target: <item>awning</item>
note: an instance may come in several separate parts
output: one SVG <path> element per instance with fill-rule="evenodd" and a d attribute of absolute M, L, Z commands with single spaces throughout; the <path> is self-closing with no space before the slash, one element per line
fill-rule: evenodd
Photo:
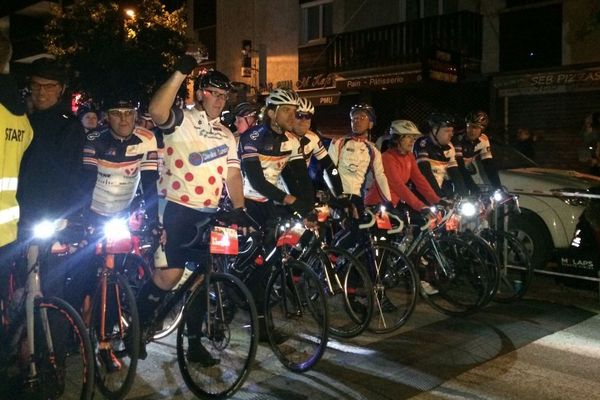
<path fill-rule="evenodd" d="M 332 88 L 330 89 L 316 89 L 298 90 L 298 94 L 302 97 L 309 99 L 313 104 L 315 106 L 321 106 L 336 105 L 338 104 L 341 93 L 339 90 Z"/>

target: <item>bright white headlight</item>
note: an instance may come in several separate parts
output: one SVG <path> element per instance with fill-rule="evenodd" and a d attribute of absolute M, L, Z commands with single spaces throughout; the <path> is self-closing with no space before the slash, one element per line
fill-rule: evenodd
<path fill-rule="evenodd" d="M 382 205 L 380 207 L 380 211 L 381 213 L 385 213 L 386 211 L 386 206 Z"/>
<path fill-rule="evenodd" d="M 493 195 L 493 197 L 494 201 L 499 202 L 502 200 L 503 200 L 503 195 L 502 191 L 498 190 L 496 190 Z"/>
<path fill-rule="evenodd" d="M 55 223 L 47 220 L 46 220 L 39 223 L 34 226 L 34 238 L 45 239 L 52 237 L 56 231 Z"/>
<path fill-rule="evenodd" d="M 129 227 L 127 221 L 122 219 L 110 219 L 104 226 L 104 234 L 107 239 L 117 240 L 120 239 L 125 238 L 130 236 Z"/>
<path fill-rule="evenodd" d="M 466 217 L 471 217 L 475 215 L 477 211 L 476 208 L 475 204 L 469 202 L 465 202 L 460 205 L 460 214 Z"/>

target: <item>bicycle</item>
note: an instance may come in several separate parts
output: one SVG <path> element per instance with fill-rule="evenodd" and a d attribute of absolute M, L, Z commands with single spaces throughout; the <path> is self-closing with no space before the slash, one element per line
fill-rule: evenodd
<path fill-rule="evenodd" d="M 380 333 L 389 333 L 404 325 L 414 310 L 417 299 L 417 272 L 411 260 L 403 253 L 388 242 L 386 236 L 395 234 L 401 231 L 402 225 L 395 228 L 383 223 L 388 214 L 384 208 L 377 207 L 372 209 L 367 207 L 363 216 L 369 219 L 353 227 L 357 222 L 351 218 L 344 221 L 348 226 L 334 234 L 331 239 L 335 246 L 347 248 L 352 255 L 362 264 L 366 267 L 372 284 L 373 296 L 373 312 L 368 328 L 371 332 Z"/>
<path fill-rule="evenodd" d="M 511 302 L 523 297 L 530 285 L 534 274 L 534 268 L 528 251 L 515 235 L 507 231 L 509 213 L 513 212 L 520 213 L 518 196 L 509 194 L 503 190 L 483 191 L 479 199 L 483 205 L 483 211 L 478 218 L 472 219 L 466 223 L 462 230 L 467 230 L 486 241 L 492 248 L 498 263 L 499 269 L 498 288 L 493 300 L 500 302 Z M 459 221 L 459 225 L 463 226 L 463 221 Z"/>
<path fill-rule="evenodd" d="M 485 305 L 490 293 L 489 283 L 492 279 L 486 261 L 465 241 L 453 235 L 443 235 L 443 228 L 450 221 L 454 213 L 453 209 L 447 210 L 443 207 L 437 206 L 431 209 L 438 217 L 434 219 L 427 219 L 423 225 L 411 225 L 410 211 L 404 210 L 404 220 L 393 214 L 388 215 L 398 223 L 407 222 L 402 235 L 395 235 L 390 238 L 393 246 L 403 251 L 417 265 L 420 281 L 420 295 L 435 309 L 450 316 L 462 316 L 476 312 Z M 413 235 L 413 231 L 418 234 L 416 239 Z"/>
<path fill-rule="evenodd" d="M 242 281 L 224 270 L 224 263 L 232 256 L 236 256 L 238 247 L 236 230 L 219 225 L 227 221 L 227 214 L 217 212 L 211 219 L 198 224 L 196 237 L 184 247 L 197 251 L 199 257 L 194 261 L 195 267 L 183 283 L 170 292 L 156 311 L 153 319 L 151 332 L 141 338 L 146 343 L 157 340 L 176 330 L 176 344 L 178 365 L 184 381 L 190 390 L 198 397 L 219 399 L 229 397 L 239 389 L 247 378 L 256 353 L 258 338 L 258 319 L 254 302 L 251 294 Z M 202 345 L 210 354 L 210 366 L 188 360 L 189 343 L 186 339 L 190 331 L 187 320 L 188 313 L 202 313 L 203 319 L 200 335 Z M 200 268 L 204 264 L 207 270 Z"/>
<path fill-rule="evenodd" d="M 304 227 L 304 221 L 296 217 L 280 217 L 275 220 L 274 225 L 268 232 L 275 232 L 275 242 L 270 250 L 266 252 L 263 246 L 265 232 L 260 228 L 248 236 L 242 246 L 239 257 L 228 265 L 228 270 L 246 282 L 252 279 L 255 268 L 267 268 L 269 272 L 263 304 L 267 339 L 274 354 L 285 367 L 295 372 L 304 372 L 312 368 L 321 358 L 327 346 L 329 326 L 327 295 L 317 274 L 305 263 L 297 259 L 313 233 Z"/>
<path fill-rule="evenodd" d="M 0 354 L 0 363 L 3 374 L 15 385 L 9 389 L 9 394 L 42 399 L 91 399 L 94 391 L 94 366 L 92 346 L 83 321 L 73 307 L 59 297 L 44 297 L 41 288 L 40 263 L 43 257 L 51 254 L 55 256 L 68 254 L 72 249 L 67 240 L 66 230 L 67 220 L 41 221 L 33 229 L 32 241 L 27 245 L 26 258 L 26 284 L 21 290 L 9 284 L 9 292 L 3 300 L 3 321 L 0 340 L 2 347 Z M 18 274 L 16 263 L 11 271 L 11 276 Z"/>
<path fill-rule="evenodd" d="M 105 397 L 116 400 L 124 398 L 130 390 L 135 380 L 139 354 L 140 336 L 141 334 L 135 295 L 129 283 L 131 273 L 127 270 L 126 255 L 132 252 L 137 242 L 131 234 L 127 220 L 114 218 L 107 221 L 103 228 L 103 235 L 95 245 L 95 253 L 101 261 L 96 288 L 91 300 L 91 311 L 89 327 L 91 341 L 94 348 L 95 359 L 96 383 L 100 391 Z"/>

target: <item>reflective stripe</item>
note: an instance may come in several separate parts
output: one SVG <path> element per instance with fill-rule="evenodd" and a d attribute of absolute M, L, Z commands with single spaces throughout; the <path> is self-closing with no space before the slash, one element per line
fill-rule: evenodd
<path fill-rule="evenodd" d="M 19 219 L 20 212 L 19 211 L 19 206 L 15 206 L 4 210 L 0 210 L 0 224 L 8 223 Z"/>
<path fill-rule="evenodd" d="M 14 177 L 16 178 L 0 178 L 0 192 L 7 191 L 15 191 L 17 190 L 18 178 Z"/>

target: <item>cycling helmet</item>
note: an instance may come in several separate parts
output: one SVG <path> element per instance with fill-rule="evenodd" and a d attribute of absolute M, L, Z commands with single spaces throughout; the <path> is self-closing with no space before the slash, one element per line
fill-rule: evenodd
<path fill-rule="evenodd" d="M 468 114 L 465 118 L 465 123 L 468 125 L 473 125 L 482 129 L 486 128 L 489 122 L 489 120 L 488 116 L 485 112 L 481 111 L 473 111 Z"/>
<path fill-rule="evenodd" d="M 366 103 L 361 103 L 353 106 L 352 107 L 349 114 L 351 119 L 352 118 L 354 113 L 358 111 L 362 111 L 366 113 L 368 115 L 371 122 L 374 123 L 376 122 L 376 115 L 374 110 L 372 106 Z"/>
<path fill-rule="evenodd" d="M 218 71 L 214 70 L 209 70 L 204 74 L 197 77 L 194 83 L 194 91 L 205 88 L 212 87 L 228 91 L 231 91 L 233 88 L 229 79 L 226 75 Z"/>
<path fill-rule="evenodd" d="M 233 115 L 237 117 L 255 116 L 260 112 L 260 107 L 258 104 L 247 102 L 240 102 L 233 110 Z"/>
<path fill-rule="evenodd" d="M 392 135 L 410 135 L 419 136 L 422 134 L 417 127 L 412 121 L 406 120 L 395 120 L 391 122 L 389 133 Z"/>
<path fill-rule="evenodd" d="M 309 99 L 302 97 L 300 97 L 298 103 L 298 107 L 297 112 L 314 114 L 314 107 L 312 103 Z"/>
<path fill-rule="evenodd" d="M 268 97 L 266 99 L 266 106 L 278 106 L 285 105 L 298 106 L 298 96 L 295 92 L 291 90 L 278 88 L 269 93 Z"/>
<path fill-rule="evenodd" d="M 427 117 L 426 121 L 429 126 L 432 130 L 441 128 L 446 127 L 455 127 L 455 121 L 453 117 L 449 114 L 443 113 L 432 113 Z"/>

